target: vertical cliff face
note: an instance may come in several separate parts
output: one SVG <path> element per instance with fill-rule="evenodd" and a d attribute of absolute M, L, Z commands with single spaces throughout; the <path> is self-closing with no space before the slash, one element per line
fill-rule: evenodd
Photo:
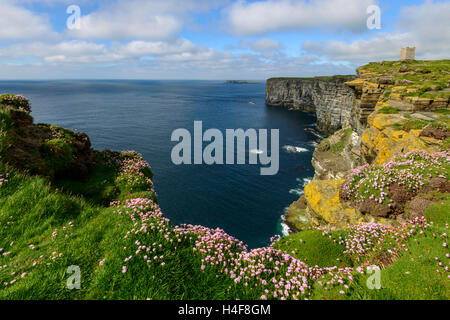
<path fill-rule="evenodd" d="M 355 91 L 344 83 L 348 81 L 354 80 L 357 76 L 335 76 L 331 77 L 301 78 L 274 78 L 267 80 L 266 89 L 266 104 L 274 106 L 280 106 L 298 110 L 303 110 L 316 113 L 317 118 L 317 127 L 322 131 L 328 133 L 332 133 L 341 128 L 351 119 L 355 103 Z"/>

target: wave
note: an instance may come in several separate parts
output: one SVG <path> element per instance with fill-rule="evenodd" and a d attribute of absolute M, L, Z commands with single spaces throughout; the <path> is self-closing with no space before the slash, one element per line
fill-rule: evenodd
<path fill-rule="evenodd" d="M 281 232 L 283 236 L 287 236 L 289 235 L 291 230 L 287 224 L 285 223 L 286 219 L 285 215 L 284 213 L 281 217 L 281 228 L 282 228 Z M 285 213 L 288 209 L 289 208 L 285 208 Z"/>
<path fill-rule="evenodd" d="M 309 132 L 315 136 L 320 139 L 324 139 L 325 137 L 325 136 L 319 133 L 315 130 L 310 128 L 305 128 L 304 130 Z"/>
<path fill-rule="evenodd" d="M 304 179 L 298 178 L 296 179 L 298 183 L 298 184 L 297 188 L 291 189 L 290 188 L 289 193 L 294 194 L 300 196 L 304 194 L 304 189 L 306 186 L 306 185 L 310 183 L 312 179 L 312 177 L 308 177 L 306 178 L 302 178 Z"/>
<path fill-rule="evenodd" d="M 282 147 L 286 152 L 294 153 L 309 152 L 309 149 L 304 148 L 300 147 L 290 146 L 292 145 L 287 145 Z"/>
<path fill-rule="evenodd" d="M 314 148 L 315 148 L 320 144 L 316 141 L 311 141 L 307 143 L 309 144 L 308 145 Z"/>

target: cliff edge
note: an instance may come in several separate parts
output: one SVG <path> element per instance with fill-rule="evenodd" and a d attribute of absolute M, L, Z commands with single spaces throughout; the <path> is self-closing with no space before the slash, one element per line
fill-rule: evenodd
<path fill-rule="evenodd" d="M 341 128 L 350 119 L 353 105 L 355 100 L 355 92 L 348 86 L 345 83 L 356 78 L 355 76 L 347 76 L 320 77 L 310 78 L 272 78 L 267 80 L 266 87 L 266 105 L 280 106 L 296 110 L 302 110 L 316 114 L 318 121 L 317 125 L 320 130 L 327 133 L 332 133 Z"/>
<path fill-rule="evenodd" d="M 278 84 L 271 83 L 268 93 L 268 101 L 279 101 L 277 97 L 283 97 L 282 101 L 306 102 L 300 98 L 306 95 L 324 103 L 317 115 L 319 124 L 335 119 L 334 123 L 339 123 L 334 115 L 348 115 L 339 118 L 341 128 L 320 143 L 313 155 L 312 163 L 315 169 L 315 176 L 312 182 L 306 186 L 304 196 L 289 208 L 286 219 L 294 232 L 312 226 L 327 226 L 340 227 L 361 222 L 380 222 L 386 224 L 398 224 L 414 216 L 421 216 L 429 208 L 443 199 L 447 199 L 450 191 L 449 151 L 450 125 L 450 60 L 435 61 L 394 61 L 368 64 L 357 69 L 358 77 L 348 81 L 331 81 L 326 83 L 327 90 L 324 95 L 324 84 L 300 81 L 294 86 L 292 80 L 278 80 Z M 334 100 L 329 97 L 329 92 L 339 92 Z M 273 90 L 280 86 L 281 93 L 277 95 Z M 333 101 L 327 108 L 326 101 Z M 299 209 L 299 203 L 305 204 Z"/>

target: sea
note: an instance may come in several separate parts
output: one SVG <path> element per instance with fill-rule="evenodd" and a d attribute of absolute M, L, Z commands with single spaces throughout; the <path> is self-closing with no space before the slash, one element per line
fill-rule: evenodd
<path fill-rule="evenodd" d="M 154 182 L 160 206 L 165 216 L 175 224 L 198 224 L 213 228 L 220 228 L 253 248 L 268 245 L 272 236 L 286 234 L 289 228 L 282 222 L 287 207 L 299 197 L 314 174 L 311 159 L 318 138 L 308 128 L 315 128 L 316 116 L 303 112 L 265 105 L 265 83 L 228 84 L 224 81 L 203 81 L 77 80 L 59 81 L 0 81 L 0 93 L 22 94 L 31 100 L 33 117 L 36 123 L 50 123 L 88 134 L 94 148 L 101 150 L 107 148 L 114 150 L 137 150 L 150 164 L 154 174 Z M 278 174 L 271 176 L 260 176 L 260 165 L 243 164 L 227 165 L 208 164 L 176 165 L 171 160 L 172 148 L 178 143 L 171 141 L 172 131 L 183 127 L 193 133 L 194 121 L 202 121 L 204 130 L 215 128 L 225 133 L 225 129 L 279 129 L 279 153 L 280 161 Z"/>

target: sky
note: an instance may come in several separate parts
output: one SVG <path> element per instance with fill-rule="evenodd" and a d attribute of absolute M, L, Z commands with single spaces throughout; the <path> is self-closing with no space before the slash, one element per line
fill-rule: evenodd
<path fill-rule="evenodd" d="M 450 59 L 450 1 L 420 0 L 416 1 L 354 0 L 56 0 L 0 0 L 0 80 L 72 79 L 168 79 L 221 80 L 230 79 L 261 80 L 278 76 L 314 76 L 340 74 L 354 74 L 356 67 L 372 61 L 398 60 L 401 47 L 416 46 L 416 59 Z"/>

